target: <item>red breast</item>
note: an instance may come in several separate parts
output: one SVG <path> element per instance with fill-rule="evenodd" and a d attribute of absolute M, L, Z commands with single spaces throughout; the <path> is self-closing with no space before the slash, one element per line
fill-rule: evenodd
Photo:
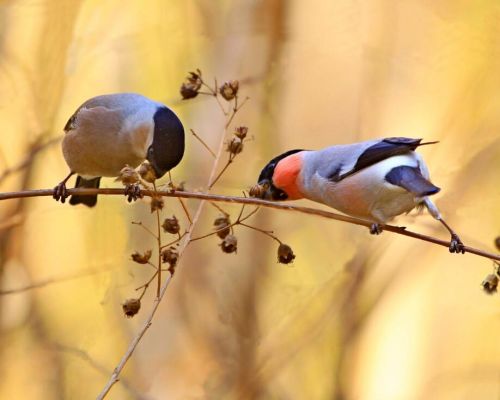
<path fill-rule="evenodd" d="M 302 151 L 291 155 L 283 159 L 276 165 L 272 179 L 275 186 L 283 191 L 288 195 L 288 199 L 291 200 L 299 199 L 304 197 L 299 188 L 298 183 L 298 177 L 302 169 L 303 162 Z"/>

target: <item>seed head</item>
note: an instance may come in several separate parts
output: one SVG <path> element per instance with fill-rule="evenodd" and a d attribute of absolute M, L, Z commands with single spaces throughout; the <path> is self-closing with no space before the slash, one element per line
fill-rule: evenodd
<path fill-rule="evenodd" d="M 224 253 L 232 253 L 237 252 L 237 237 L 231 234 L 228 234 L 223 240 L 220 244 L 221 248 Z"/>
<path fill-rule="evenodd" d="M 196 97 L 198 94 L 202 84 L 201 71 L 197 69 L 197 72 L 190 72 L 188 77 L 187 77 L 185 82 L 181 85 L 180 92 L 183 99 L 190 99 Z"/>
<path fill-rule="evenodd" d="M 499 280 L 498 276 L 494 274 L 490 274 L 486 276 L 487 277 L 483 280 L 482 285 L 483 289 L 487 294 L 491 294 L 496 293 Z"/>
<path fill-rule="evenodd" d="M 132 298 L 127 300 L 122 304 L 122 308 L 124 313 L 127 318 L 131 318 L 132 317 L 138 313 L 141 307 L 141 303 L 140 299 Z"/>
<path fill-rule="evenodd" d="M 231 155 L 235 155 L 241 153 L 243 149 L 243 140 L 237 137 L 233 137 L 228 143 L 227 145 L 227 149 L 226 149 Z"/>
<path fill-rule="evenodd" d="M 142 179 L 150 183 L 152 183 L 157 179 L 156 174 L 153 168 L 149 162 L 145 161 L 139 166 L 138 172 Z"/>
<path fill-rule="evenodd" d="M 167 232 L 171 234 L 178 234 L 180 230 L 180 227 L 178 219 L 173 214 L 172 218 L 166 218 L 163 223 L 162 227 L 166 233 Z"/>
<path fill-rule="evenodd" d="M 264 196 L 266 190 L 264 186 L 259 184 L 256 184 L 249 189 L 249 193 L 250 197 L 259 198 L 261 199 L 265 197 Z"/>
<path fill-rule="evenodd" d="M 295 256 L 291 247 L 285 244 L 281 243 L 278 248 L 277 254 L 278 258 L 278 262 L 284 264 L 288 264 L 292 262 L 295 258 L 297 256 Z"/>
<path fill-rule="evenodd" d="M 164 205 L 164 201 L 162 197 L 158 195 L 159 196 L 152 196 L 151 199 L 150 208 L 151 206 L 151 212 L 156 212 L 154 211 L 159 210 L 163 209 Z"/>
<path fill-rule="evenodd" d="M 229 215 L 223 214 L 221 214 L 215 219 L 213 224 L 214 228 L 217 232 L 218 233 L 216 233 L 219 238 L 223 239 L 228 235 L 230 234 L 230 220 Z"/>
<path fill-rule="evenodd" d="M 500 252 L 500 236 L 498 236 L 495 240 L 495 245 L 498 251 L 499 250 Z"/>
<path fill-rule="evenodd" d="M 233 133 L 235 136 L 242 140 L 246 138 L 248 132 L 248 128 L 244 126 L 239 126 L 241 127 L 237 127 Z"/>
<path fill-rule="evenodd" d="M 168 269 L 173 276 L 173 274 L 179 258 L 179 255 L 176 248 L 172 246 L 168 248 L 163 250 L 161 254 L 163 264 L 164 263 L 170 264 L 169 265 L 169 269 Z"/>
<path fill-rule="evenodd" d="M 142 264 L 147 264 L 152 254 L 152 250 L 148 250 L 142 254 L 138 252 L 133 253 L 131 256 L 132 260 L 137 263 Z"/>
<path fill-rule="evenodd" d="M 221 86 L 219 91 L 221 95 L 225 100 L 229 101 L 236 97 L 239 87 L 239 82 L 236 80 L 231 80 L 233 81 L 226 82 Z"/>
<path fill-rule="evenodd" d="M 125 185 L 132 185 L 137 183 L 141 181 L 139 175 L 136 170 L 131 167 L 127 165 L 123 168 L 122 168 L 118 176 L 115 180 L 115 181 L 119 181 L 123 183 Z"/>

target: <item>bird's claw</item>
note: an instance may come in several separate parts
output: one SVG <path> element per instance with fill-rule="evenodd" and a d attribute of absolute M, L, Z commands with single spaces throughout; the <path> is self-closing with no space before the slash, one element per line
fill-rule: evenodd
<path fill-rule="evenodd" d="M 370 229 L 370 234 L 374 235 L 378 235 L 382 233 L 382 228 L 378 223 L 374 223 L 370 226 L 369 231 Z"/>
<path fill-rule="evenodd" d="M 465 247 L 461 240 L 460 239 L 457 234 L 452 234 L 449 248 L 449 252 L 452 253 L 460 253 L 464 254 L 465 252 Z"/>
<path fill-rule="evenodd" d="M 130 202 L 135 201 L 140 198 L 143 198 L 143 194 L 141 193 L 141 189 L 139 185 L 137 184 L 130 184 L 125 186 L 125 196 L 127 196 L 127 201 Z"/>
<path fill-rule="evenodd" d="M 57 201 L 61 200 L 61 203 L 65 203 L 66 199 L 69 195 L 68 195 L 66 186 L 64 181 L 58 184 L 54 189 L 52 197 Z"/>

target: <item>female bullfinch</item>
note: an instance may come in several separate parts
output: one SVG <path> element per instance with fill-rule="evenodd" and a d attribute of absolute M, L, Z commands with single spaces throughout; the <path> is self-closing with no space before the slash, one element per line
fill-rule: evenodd
<path fill-rule="evenodd" d="M 149 161 L 158 179 L 180 163 L 184 153 L 184 130 L 181 122 L 174 112 L 164 105 L 135 93 L 119 93 L 93 97 L 82 104 L 71 117 L 64 128 L 65 134 L 62 144 L 63 155 L 70 169 L 70 173 L 54 190 L 54 198 L 64 203 L 67 195 L 65 183 L 74 174 L 78 174 L 75 187 L 90 188 L 98 188 L 101 177 L 116 177 L 125 165 L 136 167 L 146 159 Z M 69 204 L 81 204 L 92 207 L 97 203 L 97 196 L 82 196 L 72 195 Z"/>

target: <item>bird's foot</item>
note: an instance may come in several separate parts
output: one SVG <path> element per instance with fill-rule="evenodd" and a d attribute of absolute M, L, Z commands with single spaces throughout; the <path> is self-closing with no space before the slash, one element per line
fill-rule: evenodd
<path fill-rule="evenodd" d="M 66 184 L 65 185 L 66 181 L 67 180 L 60 182 L 54 189 L 52 197 L 57 201 L 61 200 L 61 203 L 65 203 L 66 199 L 69 195 L 67 191 Z"/>
<path fill-rule="evenodd" d="M 382 233 L 382 227 L 377 223 L 373 223 L 370 227 L 370 234 L 374 235 L 378 235 Z"/>
<path fill-rule="evenodd" d="M 452 234 L 449 248 L 449 252 L 452 253 L 460 253 L 464 254 L 465 252 L 465 247 L 461 240 L 460 239 L 457 234 Z"/>
<path fill-rule="evenodd" d="M 140 198 L 143 198 L 139 184 L 135 183 L 137 184 L 129 184 L 125 186 L 125 196 L 127 196 L 127 201 L 130 202 L 135 201 Z"/>

